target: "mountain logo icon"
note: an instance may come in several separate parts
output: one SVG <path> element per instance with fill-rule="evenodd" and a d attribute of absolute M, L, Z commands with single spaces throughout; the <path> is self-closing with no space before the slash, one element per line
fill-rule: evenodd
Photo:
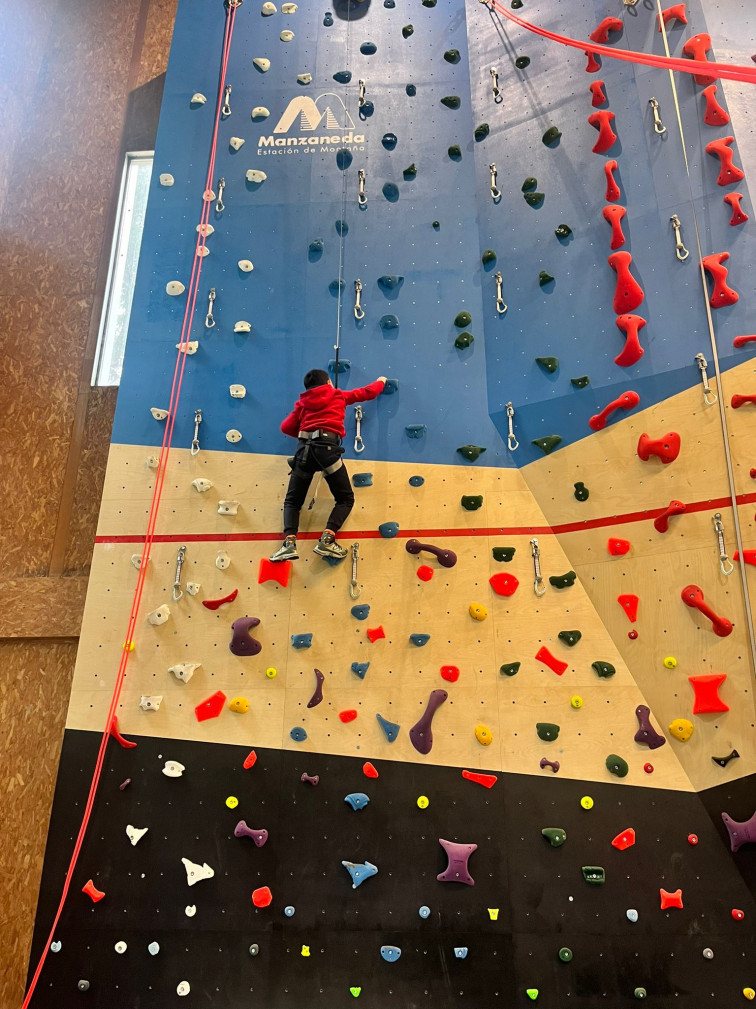
<path fill-rule="evenodd" d="M 354 123 L 340 96 L 334 93 L 324 93 L 314 100 L 308 96 L 298 96 L 290 101 L 286 109 L 274 129 L 273 134 L 287 133 L 297 121 L 300 132 L 314 132 L 323 127 L 329 132 L 355 129 Z"/>

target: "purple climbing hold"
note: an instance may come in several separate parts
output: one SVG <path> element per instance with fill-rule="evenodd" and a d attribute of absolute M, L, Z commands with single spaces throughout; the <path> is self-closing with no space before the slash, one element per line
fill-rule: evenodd
<path fill-rule="evenodd" d="M 444 703 L 448 696 L 448 691 L 441 689 L 431 691 L 424 714 L 409 731 L 410 740 L 415 749 L 422 754 L 428 754 L 432 748 L 433 740 L 431 725 L 436 710 Z"/>
<path fill-rule="evenodd" d="M 238 838 L 247 837 L 251 839 L 258 848 L 263 846 L 268 840 L 268 829 L 259 829 L 249 828 L 244 820 L 240 820 L 234 830 L 234 835 Z"/>
<path fill-rule="evenodd" d="M 545 769 L 546 767 L 550 767 L 553 773 L 557 773 L 560 769 L 560 765 L 559 761 L 551 761 L 544 757 L 540 761 L 540 768 Z"/>
<path fill-rule="evenodd" d="M 452 842 L 439 838 L 439 843 L 443 847 L 448 859 L 448 866 L 441 874 L 437 875 L 437 880 L 447 882 L 459 882 L 473 887 L 475 881 L 471 876 L 468 869 L 468 859 L 478 846 L 474 843 L 468 844 Z"/>
<path fill-rule="evenodd" d="M 307 705 L 308 708 L 312 708 L 321 703 L 323 699 L 322 692 L 323 685 L 325 678 L 323 673 L 315 667 L 314 671 L 316 678 L 316 687 L 314 692 Z"/>
<path fill-rule="evenodd" d="M 639 723 L 639 728 L 634 737 L 634 741 L 642 744 L 646 744 L 652 750 L 663 746 L 666 742 L 666 738 L 655 730 L 652 726 L 650 720 L 650 710 L 648 706 L 644 705 L 638 705 L 635 712 Z"/>
<path fill-rule="evenodd" d="M 231 652 L 236 655 L 244 657 L 258 655 L 262 649 L 262 644 L 250 635 L 250 630 L 260 624 L 259 618 L 246 616 L 236 619 L 232 624 L 232 639 L 229 646 Z"/>
<path fill-rule="evenodd" d="M 756 843 L 756 810 L 753 815 L 746 821 L 740 822 L 733 820 L 725 811 L 721 815 L 729 835 L 731 850 L 735 854 L 743 844 L 750 843 Z"/>
<path fill-rule="evenodd" d="M 319 775 L 310 775 L 305 772 L 301 776 L 300 781 L 315 786 L 319 783 Z"/>

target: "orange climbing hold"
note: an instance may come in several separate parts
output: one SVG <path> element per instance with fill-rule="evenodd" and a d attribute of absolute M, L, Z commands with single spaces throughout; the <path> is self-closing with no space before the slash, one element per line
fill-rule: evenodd
<path fill-rule="evenodd" d="M 704 62 L 707 61 L 707 54 L 711 48 L 711 37 L 704 32 L 692 37 L 686 41 L 682 48 L 682 54 L 696 61 Z M 706 75 L 696 74 L 692 76 L 696 83 L 702 86 L 706 86 L 716 82 L 716 77 Z"/>
<path fill-rule="evenodd" d="M 245 759 L 243 763 L 243 769 L 249 769 L 254 766 L 257 760 L 257 756 L 256 752 L 252 749 Z"/>
<path fill-rule="evenodd" d="M 743 194 L 736 192 L 726 194 L 723 198 L 723 202 L 729 205 L 733 211 L 732 216 L 729 222 L 730 226 L 735 227 L 745 223 L 749 220 L 748 214 L 743 210 L 740 202 L 743 198 Z"/>
<path fill-rule="evenodd" d="M 267 558 L 261 558 L 259 567 L 258 578 L 258 585 L 268 581 L 275 581 L 285 588 L 288 586 L 292 565 L 292 561 L 276 562 L 272 562 Z"/>
<path fill-rule="evenodd" d="M 640 344 L 639 331 L 646 326 L 646 319 L 634 314 L 627 314 L 617 317 L 616 324 L 625 337 L 625 345 L 623 349 L 614 359 L 614 363 L 621 367 L 628 367 L 638 362 L 645 352 Z"/>
<path fill-rule="evenodd" d="M 702 93 L 706 101 L 706 108 L 703 119 L 705 124 L 711 126 L 723 126 L 730 122 L 730 118 L 725 109 L 720 106 L 716 98 L 717 86 L 713 84 L 705 88 Z"/>
<path fill-rule="evenodd" d="M 434 573 L 433 569 L 426 565 L 421 565 L 417 570 L 417 575 L 419 579 L 426 582 L 432 579 Z"/>
<path fill-rule="evenodd" d="M 489 583 L 496 594 L 507 597 L 512 596 L 520 584 L 518 580 L 514 575 L 502 572 L 494 575 L 489 579 Z"/>
<path fill-rule="evenodd" d="M 611 842 L 612 845 L 619 850 L 623 850 L 635 844 L 636 839 L 635 830 L 632 828 L 628 828 L 616 836 Z"/>
<path fill-rule="evenodd" d="M 343 711 L 339 712 L 339 717 L 342 722 L 345 723 L 351 722 L 357 718 L 357 711 L 354 709 L 348 709 Z"/>
<path fill-rule="evenodd" d="M 272 893 L 269 887 L 264 886 L 254 890 L 252 893 L 252 902 L 255 907 L 266 907 L 270 905 L 272 901 Z"/>
<path fill-rule="evenodd" d="M 195 707 L 195 714 L 198 721 L 202 721 L 218 717 L 223 709 L 226 701 L 226 696 L 222 691 L 218 691 Z"/>
<path fill-rule="evenodd" d="M 446 665 L 441 667 L 440 674 L 443 679 L 449 682 L 455 682 L 459 679 L 460 671 L 458 667 L 451 665 Z"/>
<path fill-rule="evenodd" d="M 98 889 L 96 887 L 91 879 L 82 887 L 82 892 L 88 895 L 93 902 L 98 902 L 104 898 L 106 894 Z"/>
<path fill-rule="evenodd" d="M 495 775 L 489 775 L 476 772 L 472 772 L 467 770 L 462 770 L 462 777 L 468 780 L 472 781 L 490 789 L 495 784 L 498 779 Z"/>
<path fill-rule="evenodd" d="M 638 606 L 639 602 L 639 596 L 632 594 L 623 594 L 618 596 L 617 600 L 624 610 L 630 622 L 635 622 L 637 619 Z"/>
<path fill-rule="evenodd" d="M 369 640 L 373 643 L 378 640 L 386 637 L 383 627 L 379 625 L 379 627 L 372 629 L 367 629 L 367 636 Z"/>
<path fill-rule="evenodd" d="M 734 561 L 738 561 L 742 558 L 744 563 L 756 566 L 756 549 L 746 549 L 740 555 L 740 552 L 736 550 L 733 555 Z"/>
<path fill-rule="evenodd" d="M 728 705 L 723 702 L 718 693 L 720 686 L 727 679 L 727 674 L 708 674 L 706 675 L 692 676 L 688 677 L 695 694 L 693 714 L 726 712 L 730 710 Z"/>
<path fill-rule="evenodd" d="M 367 760 L 363 765 L 363 774 L 367 777 L 374 779 L 379 777 L 379 773 L 372 763 Z"/>
<path fill-rule="evenodd" d="M 568 663 L 560 660 L 551 654 L 549 650 L 543 645 L 536 654 L 535 659 L 549 667 L 552 671 L 561 676 L 568 667 Z"/>
<path fill-rule="evenodd" d="M 631 547 L 630 541 L 623 539 L 610 537 L 608 540 L 607 547 L 608 552 L 613 556 L 618 556 L 627 554 Z"/>
<path fill-rule="evenodd" d="M 660 907 L 662 910 L 675 907 L 678 908 L 683 908 L 682 890 L 680 889 L 673 892 L 669 892 L 662 888 L 660 888 Z"/>

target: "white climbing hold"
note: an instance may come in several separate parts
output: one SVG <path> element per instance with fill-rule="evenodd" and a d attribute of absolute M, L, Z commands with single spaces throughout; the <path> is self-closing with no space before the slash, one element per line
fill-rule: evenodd
<path fill-rule="evenodd" d="M 125 941 L 118 941 L 114 946 L 114 950 L 119 954 L 125 953 L 128 947 Z"/>
<path fill-rule="evenodd" d="M 152 454 L 147 456 L 145 460 L 145 464 L 148 468 L 155 469 L 159 466 L 159 456 Z"/>
<path fill-rule="evenodd" d="M 283 14 L 292 14 L 297 12 L 298 6 L 296 3 L 284 3 L 281 9 Z"/>
<path fill-rule="evenodd" d="M 244 272 L 251 272 L 255 269 L 253 263 L 249 260 L 244 260 L 238 261 L 238 265 L 240 269 Z"/>
<path fill-rule="evenodd" d="M 176 344 L 175 347 L 190 356 L 194 355 L 197 351 L 199 346 L 198 341 L 188 341 Z"/>
<path fill-rule="evenodd" d="M 247 171 L 246 176 L 247 181 L 253 183 L 263 183 L 267 178 L 266 172 L 259 170 L 251 169 Z"/>
<path fill-rule="evenodd" d="M 262 119 L 267 118 L 270 114 L 269 110 L 263 106 L 258 106 L 253 108 L 251 115 L 252 119 Z"/>
<path fill-rule="evenodd" d="M 219 550 L 216 557 L 215 566 L 220 570 L 226 570 L 230 565 L 231 559 L 228 553 L 224 550 Z"/>
<path fill-rule="evenodd" d="M 294 32 L 290 30 L 283 30 L 280 34 L 280 38 L 282 42 L 291 42 L 294 38 Z"/>
<path fill-rule="evenodd" d="M 196 912 L 196 905 L 189 905 L 185 907 L 185 914 L 187 917 L 191 917 L 195 916 Z"/>
<path fill-rule="evenodd" d="M 226 434 L 226 440 L 231 443 L 238 443 L 242 438 L 241 432 L 236 429 L 230 429 Z"/>
<path fill-rule="evenodd" d="M 233 149 L 238 151 L 244 144 L 245 140 L 242 138 L 234 137 L 230 137 L 229 144 Z"/>
<path fill-rule="evenodd" d="M 177 679 L 179 679 L 186 683 L 190 681 L 196 670 L 201 667 L 202 663 L 200 661 L 195 663 L 179 663 L 169 667 L 168 671 L 174 673 Z"/>
<path fill-rule="evenodd" d="M 188 981 L 181 981 L 178 985 L 176 991 L 179 996 L 185 996 L 189 994 L 191 989 L 190 985 Z"/>
<path fill-rule="evenodd" d="M 181 777 L 186 767 L 177 761 L 167 760 L 161 772 L 166 776 L 176 778 Z"/>
<path fill-rule="evenodd" d="M 297 75 L 297 80 L 299 84 L 307 85 L 312 82 L 312 74 L 308 73 L 302 73 Z"/>
<path fill-rule="evenodd" d="M 56 953 L 60 951 L 62 947 L 62 942 L 58 940 L 54 940 L 56 941 L 51 942 L 50 947 L 51 952 Z"/>
<path fill-rule="evenodd" d="M 140 708 L 143 710 L 158 710 L 163 699 L 162 695 L 142 695 L 140 699 Z"/>
<path fill-rule="evenodd" d="M 229 392 L 232 398 L 243 399 L 246 395 L 246 389 L 244 385 L 238 384 L 234 384 L 229 387 Z"/>
<path fill-rule="evenodd" d="M 202 880 L 211 878 L 215 875 L 214 871 L 206 862 L 201 865 L 191 861 L 183 856 L 181 860 L 184 865 L 187 875 L 187 884 L 191 886 Z"/>
<path fill-rule="evenodd" d="M 203 224 L 196 225 L 196 231 L 203 236 L 208 237 L 213 234 L 215 230 L 213 226 L 208 223 Z"/>
<path fill-rule="evenodd" d="M 157 941 L 153 941 L 148 944 L 148 951 L 153 957 L 159 953 L 160 949 L 159 943 Z"/>
<path fill-rule="evenodd" d="M 194 93 L 190 100 L 190 104 L 204 104 L 207 102 L 207 98 L 203 94 L 199 93 Z"/>
<path fill-rule="evenodd" d="M 233 500 L 220 500 L 218 503 L 218 514 L 225 515 L 230 515 L 234 516 L 237 515 L 240 502 Z"/>
<path fill-rule="evenodd" d="M 239 333 L 247 333 L 251 332 L 251 324 L 247 322 L 242 320 L 235 323 L 234 332 Z"/>
<path fill-rule="evenodd" d="M 150 623 L 155 626 L 160 626 L 167 622 L 171 612 L 167 604 L 164 604 L 147 614 L 147 618 Z"/>
<path fill-rule="evenodd" d="M 132 845 L 134 847 L 147 832 L 149 828 L 137 828 L 130 824 L 126 826 L 126 834 Z"/>
<path fill-rule="evenodd" d="M 196 255 L 202 258 L 210 254 L 210 249 L 206 246 L 201 245 L 197 247 Z"/>
<path fill-rule="evenodd" d="M 174 185 L 175 180 L 172 174 L 168 173 L 163 173 L 159 175 L 159 181 L 160 185 L 165 187 L 169 187 Z"/>
<path fill-rule="evenodd" d="M 276 13 L 277 9 L 274 3 L 270 2 L 263 3 L 261 12 L 263 16 L 270 16 Z"/>
<path fill-rule="evenodd" d="M 142 555 L 134 553 L 131 557 L 131 563 L 138 571 L 141 567 L 142 561 Z M 146 560 L 148 562 L 149 560 L 149 556 Z"/>
<path fill-rule="evenodd" d="M 185 285 L 179 281 L 175 280 L 169 282 L 166 286 L 166 291 L 169 296 L 178 296 L 185 292 Z"/>
<path fill-rule="evenodd" d="M 199 493 L 204 493 L 210 490 L 214 485 L 211 480 L 204 478 L 195 478 L 190 485 Z"/>
<path fill-rule="evenodd" d="M 212 189 L 208 189 L 203 192 L 203 202 L 213 202 L 216 198 L 215 193 Z"/>
<path fill-rule="evenodd" d="M 261 57 L 257 57 L 253 59 L 253 64 L 262 72 L 267 72 L 270 68 L 271 64 L 268 58 Z"/>
<path fill-rule="evenodd" d="M 192 596 L 197 595 L 201 587 L 201 584 L 193 581 L 186 582 L 186 589 L 188 593 Z"/>
<path fill-rule="evenodd" d="M 150 412 L 155 420 L 160 421 L 165 420 L 169 414 L 167 410 L 160 408 L 150 408 Z"/>
<path fill-rule="evenodd" d="M 626 915 L 629 921 L 633 922 L 637 922 L 639 917 L 638 912 L 636 909 L 631 908 L 626 911 Z"/>

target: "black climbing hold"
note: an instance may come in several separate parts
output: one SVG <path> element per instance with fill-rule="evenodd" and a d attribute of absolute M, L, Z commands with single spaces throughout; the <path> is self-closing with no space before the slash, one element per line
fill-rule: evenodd
<path fill-rule="evenodd" d="M 366 100 L 363 104 L 359 109 L 359 115 L 362 120 L 366 119 L 373 115 L 374 109 L 374 105 L 372 101 Z"/>
<path fill-rule="evenodd" d="M 456 49 L 450 49 L 444 52 L 444 59 L 448 62 L 452 64 L 457 64 L 460 60 L 460 52 Z"/>
<path fill-rule="evenodd" d="M 592 667 L 600 678 L 609 678 L 616 674 L 616 669 L 611 663 L 600 660 L 592 662 Z"/>
<path fill-rule="evenodd" d="M 525 192 L 524 197 L 525 201 L 532 207 L 536 208 L 541 206 L 545 198 L 545 194 L 541 192 Z"/>
<path fill-rule="evenodd" d="M 588 883 L 595 885 L 600 885 L 605 883 L 605 871 L 603 867 L 597 866 L 582 866 L 581 870 L 584 880 Z"/>
<path fill-rule="evenodd" d="M 489 134 L 490 130 L 488 123 L 481 123 L 475 128 L 474 133 L 475 140 L 479 142 L 486 138 Z"/>
<path fill-rule="evenodd" d="M 373 484 L 373 473 L 356 473 L 352 475 L 352 484 L 357 487 L 372 486 Z"/>
<path fill-rule="evenodd" d="M 440 222 L 438 221 L 432 221 L 432 226 L 435 230 L 439 230 L 440 228 Z"/>
<path fill-rule="evenodd" d="M 539 272 L 539 286 L 543 287 L 550 283 L 554 282 L 554 277 L 547 273 L 547 272 L 543 270 Z"/>
<path fill-rule="evenodd" d="M 724 757 L 711 757 L 712 761 L 724 768 L 733 759 L 739 758 L 741 756 L 736 749 L 733 749 L 730 754 Z"/>
<path fill-rule="evenodd" d="M 463 328 L 471 324 L 472 318 L 469 312 L 462 310 L 457 315 L 454 321 L 454 325 L 459 328 Z"/>
<path fill-rule="evenodd" d="M 495 547 L 491 549 L 494 560 L 501 562 L 507 562 L 511 561 L 517 549 L 513 547 Z"/>
<path fill-rule="evenodd" d="M 436 6 L 437 0 L 422 0 L 423 7 L 424 6 L 430 8 L 432 8 Z"/>
<path fill-rule="evenodd" d="M 331 11 L 325 13 L 323 21 L 324 26 L 328 27 L 333 25 L 333 17 Z"/>
<path fill-rule="evenodd" d="M 530 58 L 526 56 L 522 56 L 515 59 L 515 66 L 519 69 L 523 69 L 528 67 L 530 63 Z"/>
<path fill-rule="evenodd" d="M 324 244 L 323 240 L 318 238 L 319 239 L 313 239 L 309 244 L 308 248 L 309 256 L 311 260 L 318 258 L 322 255 L 324 248 Z"/>
<path fill-rule="evenodd" d="M 347 70 L 342 70 L 337 72 L 333 75 L 333 79 L 340 83 L 346 84 L 351 81 L 352 75 L 351 71 Z"/>
<path fill-rule="evenodd" d="M 563 962 L 570 962 L 573 958 L 573 954 L 572 950 L 567 947 L 562 947 L 558 952 L 559 959 Z"/>
<path fill-rule="evenodd" d="M 395 0 L 384 0 L 384 7 L 390 9 L 394 9 L 395 7 Z"/>
<path fill-rule="evenodd" d="M 343 280 L 335 279 L 329 284 L 329 290 L 332 295 L 338 296 L 339 292 L 343 289 L 345 285 Z"/>
<path fill-rule="evenodd" d="M 508 676 L 514 676 L 519 670 L 522 663 L 518 661 L 514 661 L 516 662 L 502 664 L 500 667 L 500 674 Z"/>
<path fill-rule="evenodd" d="M 496 262 L 496 251 L 489 249 L 483 252 L 481 259 L 483 265 L 487 265 Z"/>
<path fill-rule="evenodd" d="M 535 724 L 538 737 L 544 741 L 553 741 L 557 739 L 560 731 L 560 726 L 554 723 L 543 722 L 539 722 Z"/>
<path fill-rule="evenodd" d="M 466 459 L 473 462 L 476 461 L 481 454 L 487 450 L 483 447 L 471 444 L 467 444 L 458 448 L 457 447 L 457 452 L 463 456 Z"/>
<path fill-rule="evenodd" d="M 548 374 L 554 374 L 558 368 L 558 358 L 554 357 L 536 357 L 535 359 L 536 363 L 544 369 Z"/>
<path fill-rule="evenodd" d="M 336 157 L 337 166 L 341 171 L 345 170 L 352 164 L 353 157 L 350 151 L 345 148 L 337 150 Z"/>
<path fill-rule="evenodd" d="M 403 176 L 405 180 L 408 180 L 416 177 L 417 173 L 416 165 L 413 163 L 403 170 Z"/>
<path fill-rule="evenodd" d="M 474 341 L 474 336 L 468 332 L 465 331 L 458 335 L 454 342 L 454 346 L 458 349 L 467 349 Z"/>
<path fill-rule="evenodd" d="M 382 275 L 377 282 L 380 287 L 384 290 L 393 290 L 399 287 L 403 284 L 404 278 L 403 276 L 391 275 Z"/>
<path fill-rule="evenodd" d="M 523 6 L 523 0 L 511 0 L 511 8 L 515 10 L 521 9 Z"/>
<path fill-rule="evenodd" d="M 521 189 L 523 193 L 533 190 L 537 189 L 537 179 L 534 177 L 527 177 L 524 181 L 522 185 Z"/>
<path fill-rule="evenodd" d="M 381 317 L 379 321 L 379 325 L 382 330 L 391 330 L 399 328 L 399 320 L 397 316 L 393 314 L 388 314 Z"/>
<path fill-rule="evenodd" d="M 580 640 L 582 636 L 581 632 L 578 630 L 571 630 L 567 631 L 560 631 L 558 634 L 558 638 L 570 647 L 574 647 Z"/>
<path fill-rule="evenodd" d="M 542 141 L 546 146 L 555 146 L 558 142 L 562 134 L 561 133 L 556 126 L 552 126 L 543 134 Z"/>
<path fill-rule="evenodd" d="M 408 437 L 412 439 L 420 439 L 427 433 L 427 427 L 423 424 L 405 425 L 405 431 Z"/>
<path fill-rule="evenodd" d="M 398 187 L 393 182 L 385 182 L 382 188 L 383 196 L 390 202 L 394 202 L 398 201 L 399 195 Z"/>
<path fill-rule="evenodd" d="M 328 370 L 330 374 L 334 374 L 338 371 L 338 374 L 344 374 L 349 372 L 351 368 L 351 361 L 343 358 L 338 361 L 338 367 L 334 358 L 328 362 Z"/>
<path fill-rule="evenodd" d="M 571 570 L 561 576 L 550 576 L 549 581 L 552 586 L 559 589 L 573 586 L 577 576 L 574 571 Z"/>
<path fill-rule="evenodd" d="M 402 28 L 402 34 L 405 39 L 412 35 L 414 31 L 413 25 L 409 24 Z"/>
<path fill-rule="evenodd" d="M 588 500 L 589 496 L 589 491 L 583 482 L 576 482 L 574 485 L 574 496 L 577 500 L 582 502 Z"/>
<path fill-rule="evenodd" d="M 555 230 L 555 235 L 559 238 L 566 238 L 572 235 L 572 229 L 568 225 L 564 224 L 560 224 Z"/>
<path fill-rule="evenodd" d="M 451 109 L 459 109 L 461 102 L 459 97 L 454 95 L 450 96 L 445 96 L 440 100 L 442 104 Z"/>
<path fill-rule="evenodd" d="M 575 378 L 571 379 L 571 384 L 577 388 L 582 389 L 588 386 L 590 380 L 588 375 Z"/>
<path fill-rule="evenodd" d="M 461 147 L 456 144 L 449 146 L 448 151 L 448 156 L 453 160 L 458 160 L 462 157 Z"/>
<path fill-rule="evenodd" d="M 463 495 L 461 498 L 461 505 L 465 510 L 472 511 L 478 510 L 483 504 L 483 495 Z"/>
<path fill-rule="evenodd" d="M 629 768 L 627 762 L 622 758 L 615 754 L 610 754 L 606 759 L 605 763 L 607 768 L 610 772 L 618 777 L 623 778 L 628 774 Z"/>
<path fill-rule="evenodd" d="M 349 227 L 346 221 L 342 220 L 337 220 L 335 223 L 335 228 L 337 232 L 340 236 L 344 236 L 348 233 Z"/>
<path fill-rule="evenodd" d="M 550 453 L 560 444 L 562 440 L 561 436 L 556 435 L 552 435 L 532 440 L 532 444 L 538 447 L 546 454 Z"/>
<path fill-rule="evenodd" d="M 410 477 L 408 481 L 409 485 L 413 487 L 419 487 L 423 485 L 425 481 L 423 476 L 415 475 Z"/>
<path fill-rule="evenodd" d="M 381 142 L 385 149 L 390 150 L 394 149 L 398 141 L 398 139 L 396 135 L 392 133 L 386 133 L 382 138 Z"/>
<path fill-rule="evenodd" d="M 376 53 L 377 49 L 377 45 L 370 41 L 366 41 L 368 42 L 363 42 L 360 46 L 360 52 L 364 55 L 372 55 Z"/>
<path fill-rule="evenodd" d="M 408 83 L 405 88 L 406 94 L 411 97 L 414 97 L 416 94 L 416 87 L 414 84 Z"/>

